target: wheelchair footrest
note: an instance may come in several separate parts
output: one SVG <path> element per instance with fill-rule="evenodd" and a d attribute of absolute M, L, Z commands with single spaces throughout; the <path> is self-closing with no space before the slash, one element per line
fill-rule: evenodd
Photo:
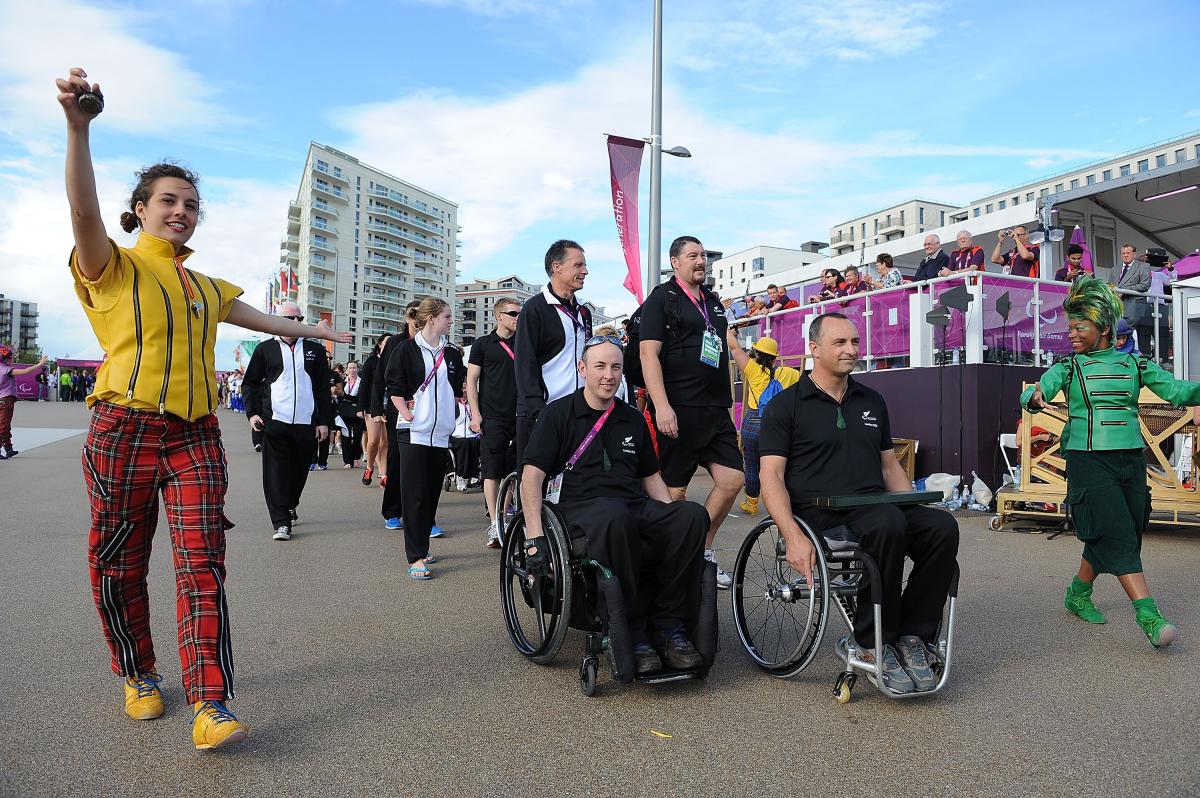
<path fill-rule="evenodd" d="M 696 670 L 678 671 L 663 671 L 658 673 L 642 675 L 635 678 L 636 682 L 647 684 L 655 684 L 693 679 L 701 675 L 704 669 L 694 669 Z"/>

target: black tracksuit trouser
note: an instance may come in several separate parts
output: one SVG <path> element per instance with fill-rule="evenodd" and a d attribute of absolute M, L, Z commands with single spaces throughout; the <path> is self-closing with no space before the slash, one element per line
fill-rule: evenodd
<path fill-rule="evenodd" d="M 264 495 L 273 527 L 291 526 L 290 511 L 298 506 L 302 492 L 307 480 L 309 467 L 316 449 L 315 426 L 310 424 L 288 424 L 271 419 L 265 422 L 262 457 Z"/>
<path fill-rule="evenodd" d="M 381 509 L 381 514 L 384 519 L 399 518 L 403 516 L 402 480 L 401 461 L 398 447 L 396 427 L 398 412 L 388 399 L 384 414 L 387 443 L 386 461 L 387 465 L 387 483 L 384 487 Z"/>
<path fill-rule="evenodd" d="M 406 478 L 398 480 L 402 494 L 406 562 L 412 564 L 428 556 L 430 535 L 434 522 L 446 471 L 448 449 L 410 443 L 408 430 L 399 430 L 396 435 L 401 469 Z M 392 471 L 389 465 L 389 489 L 393 482 Z"/>
<path fill-rule="evenodd" d="M 686 624 L 698 604 L 704 540 L 710 521 L 707 511 L 702 505 L 689 501 L 664 503 L 649 499 L 637 500 L 599 498 L 559 506 L 572 537 L 586 536 L 588 555 L 610 569 L 616 575 L 625 602 L 629 628 L 634 643 L 651 641 L 648 633 L 667 631 Z"/>
<path fill-rule="evenodd" d="M 840 525 L 846 525 L 860 541 L 860 547 L 874 559 L 880 571 L 882 642 L 893 645 L 900 636 L 914 634 L 930 644 L 936 638 L 953 575 L 959 543 L 959 529 L 956 519 L 946 511 L 923 506 L 878 505 L 844 510 L 806 508 L 799 514 L 818 532 Z M 874 647 L 874 623 L 870 592 L 865 577 L 857 598 L 854 637 L 861 646 Z M 904 585 L 905 556 L 913 560 L 914 566 Z"/>

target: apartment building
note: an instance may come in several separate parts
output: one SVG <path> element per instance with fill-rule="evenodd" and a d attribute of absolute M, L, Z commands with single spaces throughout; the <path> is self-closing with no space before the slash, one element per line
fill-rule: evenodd
<path fill-rule="evenodd" d="M 830 229 L 829 247 L 831 255 L 840 255 L 853 250 L 921 233 L 945 225 L 950 214 L 960 210 L 962 206 L 921 199 L 914 199 L 880 210 L 837 225 Z"/>
<path fill-rule="evenodd" d="M 825 259 L 821 251 L 827 246 L 824 242 L 810 241 L 795 249 L 765 246 L 757 246 L 709 262 L 710 286 L 722 297 L 736 297 L 745 295 L 752 280 L 808 265 Z"/>
<path fill-rule="evenodd" d="M 289 207 L 286 234 L 281 243 L 280 297 L 298 301 L 309 321 L 328 320 L 336 327 L 354 333 L 351 344 L 334 344 L 334 360 L 364 359 L 381 333 L 398 331 L 404 323 L 403 314 L 408 301 L 432 296 L 453 303 L 460 233 L 457 203 L 361 162 L 355 157 L 312 141 L 296 199 Z"/>
<path fill-rule="evenodd" d="M 455 304 L 455 317 L 453 337 L 461 346 L 468 346 L 476 339 L 489 333 L 495 325 L 493 310 L 496 299 L 511 298 L 523 303 L 541 291 L 542 285 L 529 283 L 513 274 L 499 279 L 480 279 L 456 285 Z"/>
<path fill-rule="evenodd" d="M 24 350 L 36 350 L 38 346 L 38 331 L 39 315 L 36 303 L 13 299 L 8 299 L 0 293 L 0 343 L 6 343 L 14 349 L 14 353 Z"/>

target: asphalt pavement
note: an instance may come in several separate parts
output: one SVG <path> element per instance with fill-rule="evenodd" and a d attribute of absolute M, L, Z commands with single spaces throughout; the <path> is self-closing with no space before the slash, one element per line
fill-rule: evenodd
<path fill-rule="evenodd" d="M 1198 532 L 1157 530 L 1147 535 L 1143 556 L 1153 593 L 1182 633 L 1172 649 L 1157 652 L 1146 642 L 1115 579 L 1100 581 L 1095 597 L 1109 624 L 1089 627 L 1062 610 L 1062 592 L 1078 564 L 1077 540 L 986 530 L 985 517 L 962 518 L 961 581 L 954 679 L 940 695 L 916 701 L 890 702 L 861 679 L 848 706 L 836 705 L 831 692 L 838 667 L 831 645 L 844 632 L 833 616 L 821 654 L 802 675 L 779 681 L 758 670 L 743 653 L 732 625 L 728 593 L 720 594 L 721 653 L 708 680 L 655 686 L 613 684 L 602 672 L 599 696 L 586 699 L 577 688 L 581 635 L 572 631 L 557 661 L 545 668 L 525 661 L 509 644 L 498 605 L 498 553 L 486 548 L 481 495 L 446 493 L 437 517 L 450 536 L 434 543 L 437 579 L 417 584 L 406 578 L 400 534 L 383 529 L 378 487 L 364 488 L 333 454 L 329 471 L 310 474 L 293 540 L 275 543 L 262 499 L 260 468 L 243 417 L 221 410 L 231 477 L 226 513 L 238 526 L 228 534 L 228 582 L 238 693 L 230 706 L 252 730 L 247 742 L 227 750 L 197 752 L 192 745 L 175 641 L 174 588 L 165 520 L 160 523 L 150 575 L 152 622 L 168 709 L 158 721 L 136 722 L 124 716 L 120 679 L 111 674 L 86 571 L 87 507 L 79 463 L 87 412 L 81 405 L 21 403 L 16 409 L 17 442 L 41 443 L 0 466 L 0 793 L 4 796 L 666 796 L 1200 796 Z M 718 539 L 719 559 L 728 567 L 753 519 L 734 517 Z M 707 483 L 698 477 L 691 494 L 702 499 Z"/>

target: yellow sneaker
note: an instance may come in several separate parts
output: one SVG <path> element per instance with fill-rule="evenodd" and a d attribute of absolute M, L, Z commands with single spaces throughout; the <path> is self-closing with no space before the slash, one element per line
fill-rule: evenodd
<path fill-rule="evenodd" d="M 249 729 L 237 720 L 233 713 L 227 709 L 222 701 L 209 700 L 196 702 L 193 706 L 195 713 L 193 720 L 193 741 L 197 749 L 208 749 L 243 741 L 248 735 Z"/>
<path fill-rule="evenodd" d="M 747 515 L 757 515 L 759 510 L 759 498 L 747 496 L 743 502 L 739 504 L 739 508 Z"/>
<path fill-rule="evenodd" d="M 164 711 L 164 707 L 161 690 L 158 686 L 162 678 L 155 670 L 133 677 L 127 677 L 124 684 L 125 702 L 125 711 L 132 718 L 136 720 L 148 720 L 160 718 Z"/>

